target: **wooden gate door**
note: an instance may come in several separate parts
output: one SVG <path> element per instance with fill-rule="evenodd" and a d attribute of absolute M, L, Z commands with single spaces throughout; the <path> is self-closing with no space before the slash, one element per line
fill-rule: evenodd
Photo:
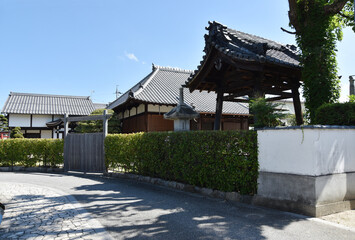
<path fill-rule="evenodd" d="M 102 172 L 106 171 L 105 165 L 104 148 L 104 133 L 87 133 L 83 134 L 72 133 L 65 135 L 64 144 L 64 169 L 67 171 L 95 172 Z"/>

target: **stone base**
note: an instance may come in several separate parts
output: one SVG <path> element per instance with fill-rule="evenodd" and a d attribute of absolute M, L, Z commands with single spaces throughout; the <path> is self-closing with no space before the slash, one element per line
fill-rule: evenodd
<path fill-rule="evenodd" d="M 0 172 L 50 172 L 64 172 L 63 168 L 57 168 L 39 167 L 22 167 L 16 166 L 14 167 L 0 167 Z"/>
<path fill-rule="evenodd" d="M 258 195 L 254 196 L 253 203 L 255 204 L 279 209 L 307 215 L 317 217 L 331 214 L 347 210 L 355 209 L 355 172 L 350 173 L 334 174 L 322 176 L 310 176 L 280 173 L 260 172 L 258 180 Z"/>

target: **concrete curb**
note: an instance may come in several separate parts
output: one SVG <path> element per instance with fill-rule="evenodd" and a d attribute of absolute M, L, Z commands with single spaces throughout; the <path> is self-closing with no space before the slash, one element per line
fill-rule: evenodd
<path fill-rule="evenodd" d="M 236 192 L 225 192 L 208 188 L 203 188 L 191 185 L 173 181 L 169 181 L 158 178 L 155 178 L 147 176 L 143 176 L 134 174 L 120 173 L 114 173 L 105 173 L 104 176 L 111 178 L 118 178 L 129 179 L 153 184 L 162 186 L 179 190 L 192 193 L 197 193 L 208 197 L 220 199 L 225 200 L 231 202 L 237 202 L 249 204 L 253 204 L 255 196 L 243 195 Z"/>

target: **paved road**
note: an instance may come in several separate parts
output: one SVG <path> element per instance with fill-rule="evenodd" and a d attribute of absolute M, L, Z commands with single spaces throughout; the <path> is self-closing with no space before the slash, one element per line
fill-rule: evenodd
<path fill-rule="evenodd" d="M 2 186 L 13 184 L 14 189 L 24 189 L 19 191 L 30 191 L 25 188 L 34 188 L 27 194 L 32 197 L 20 196 L 14 192 L 10 194 L 17 196 L 14 204 L 21 205 L 30 199 L 34 202 L 38 199 L 45 199 L 44 209 L 54 204 L 46 204 L 49 198 L 57 202 L 57 206 L 69 204 L 65 209 L 70 209 L 69 213 L 60 216 L 65 220 L 53 222 L 66 227 L 63 232 L 79 229 L 73 239 L 87 238 L 98 239 L 110 238 L 106 235 L 107 231 L 114 239 L 229 239 L 355 239 L 355 231 L 351 231 L 318 221 L 311 220 L 295 215 L 269 209 L 241 204 L 232 204 L 221 200 L 211 199 L 195 194 L 186 193 L 161 187 L 129 180 L 117 179 L 107 179 L 97 176 L 51 174 L 35 173 L 0 173 L 0 182 Z M 40 213 L 45 218 L 52 214 L 60 218 L 54 206 L 53 211 L 44 211 Z M 0 198 L 8 195 L 0 190 Z M 5 212 L 4 224 L 9 213 Z M 73 222 L 77 222 L 78 226 L 73 227 Z M 81 219 L 86 219 L 87 226 Z M 34 228 L 32 223 L 28 230 Z M 34 217 L 29 213 L 28 218 Z M 11 224 L 10 229 L 16 226 Z M 69 237 L 64 234 L 63 238 Z"/>

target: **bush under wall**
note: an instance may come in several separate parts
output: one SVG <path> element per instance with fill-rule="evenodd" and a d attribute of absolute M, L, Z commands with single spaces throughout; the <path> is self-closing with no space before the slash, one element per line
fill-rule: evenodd
<path fill-rule="evenodd" d="M 325 104 L 324 104 L 320 107 L 317 109 L 315 119 L 316 124 L 329 125 L 350 125 L 355 126 L 355 102 L 347 102 L 343 103 Z"/>
<path fill-rule="evenodd" d="M 23 166 L 27 167 L 42 166 L 49 166 L 54 167 L 63 164 L 63 155 L 64 143 L 62 139 L 22 139 L 12 139 L 0 140 L 0 166 Z"/>
<path fill-rule="evenodd" d="M 105 146 L 106 166 L 110 169 L 119 169 L 129 172 L 147 176 L 154 177 L 191 184 L 197 186 L 211 188 L 229 192 L 234 191 L 243 194 L 255 194 L 257 189 L 258 165 L 257 133 L 253 131 L 195 131 L 191 132 L 166 132 L 126 134 L 120 134 L 108 135 L 105 140 Z"/>

